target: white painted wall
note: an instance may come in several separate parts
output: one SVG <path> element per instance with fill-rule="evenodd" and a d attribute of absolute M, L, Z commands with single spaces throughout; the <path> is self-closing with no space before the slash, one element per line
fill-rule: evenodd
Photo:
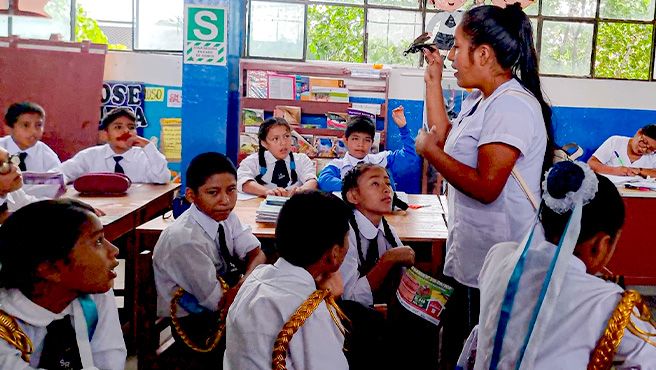
<path fill-rule="evenodd" d="M 580 107 L 619 108 L 656 110 L 656 82 L 625 81 L 543 77 L 543 89 L 553 106 Z M 129 52 L 108 52 L 106 59 L 104 80 L 131 80 L 170 86 L 181 86 L 182 74 L 182 61 L 180 55 L 168 54 L 152 54 Z M 423 78 L 423 70 L 415 68 L 394 68 L 390 77 L 390 99 L 423 100 L 424 91 Z M 446 74 L 445 83 L 456 85 L 452 75 Z M 364 65 L 356 65 L 360 68 Z"/>

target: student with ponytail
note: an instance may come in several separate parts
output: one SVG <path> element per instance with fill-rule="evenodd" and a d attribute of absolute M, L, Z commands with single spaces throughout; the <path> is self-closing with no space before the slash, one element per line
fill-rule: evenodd
<path fill-rule="evenodd" d="M 478 276 L 490 246 L 502 241 L 520 241 L 536 214 L 534 199 L 540 199 L 540 181 L 543 170 L 550 167 L 552 147 L 551 109 L 545 101 L 541 89 L 530 21 L 519 5 L 515 4 L 506 7 L 482 6 L 471 9 L 464 16 L 455 33 L 455 43 L 448 56 L 453 63 L 458 85 L 463 88 L 476 89 L 463 102 L 460 114 L 453 122 L 449 121 L 443 101 L 441 84 L 443 60 L 438 51 L 424 52 L 428 66 L 425 73 L 427 120 L 431 128 L 430 132 L 420 132 L 416 140 L 417 152 L 428 160 L 449 183 L 448 196 L 449 210 L 447 250 L 443 274 L 453 278 L 454 292 L 447 305 L 443 318 L 442 368 L 452 369 L 469 330 L 478 322 Z"/>
<path fill-rule="evenodd" d="M 260 125 L 258 134 L 259 144 L 258 153 L 254 153 L 245 158 L 241 163 L 237 173 L 238 177 L 237 185 L 239 191 L 260 196 L 272 195 L 285 196 L 290 196 L 299 190 L 317 189 L 316 167 L 305 153 L 291 153 L 291 126 L 282 118 L 274 117 L 266 120 Z"/>

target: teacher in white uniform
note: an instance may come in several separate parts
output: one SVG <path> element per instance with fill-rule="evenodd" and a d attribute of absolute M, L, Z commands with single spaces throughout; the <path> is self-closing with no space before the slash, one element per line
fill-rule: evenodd
<path fill-rule="evenodd" d="M 438 170 L 448 183 L 449 208 L 447 250 L 443 271 L 455 288 L 444 313 L 440 368 L 453 369 L 464 342 L 472 327 L 478 322 L 479 304 L 478 277 L 488 250 L 497 243 L 508 240 L 519 242 L 535 220 L 536 211 L 529 198 L 540 199 L 541 174 L 551 165 L 551 149 L 546 156 L 547 148 L 552 146 L 551 109 L 542 96 L 530 20 L 517 4 L 504 9 L 496 6 L 482 6 L 471 9 L 464 16 L 455 33 L 455 44 L 447 56 L 453 63 L 458 85 L 463 88 L 476 89 L 464 101 L 459 115 L 453 122 L 449 121 L 443 101 L 442 80 L 443 59 L 437 51 L 424 53 L 428 66 L 425 73 L 427 119 L 431 128 L 430 132 L 421 131 L 416 140 L 416 150 Z M 525 193 L 519 181 L 511 172 L 518 173 L 525 184 Z"/>

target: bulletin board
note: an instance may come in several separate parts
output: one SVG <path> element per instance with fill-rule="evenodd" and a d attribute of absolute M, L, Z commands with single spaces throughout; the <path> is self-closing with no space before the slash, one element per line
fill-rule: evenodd
<path fill-rule="evenodd" d="M 32 101 L 42 105 L 46 112 L 45 129 L 43 139 L 59 156 L 62 161 L 69 158 L 80 150 L 97 144 L 100 113 L 99 106 L 101 99 L 105 57 L 107 50 L 106 45 L 50 41 L 0 37 L 0 107 L 3 123 L 0 127 L 0 134 L 5 135 L 4 114 L 11 103 L 22 101 Z"/>

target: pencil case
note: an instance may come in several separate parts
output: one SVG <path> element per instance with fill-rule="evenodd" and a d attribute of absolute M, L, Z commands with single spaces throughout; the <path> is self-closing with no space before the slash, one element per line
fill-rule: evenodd
<path fill-rule="evenodd" d="M 73 186 L 79 192 L 83 194 L 95 195 L 106 194 L 122 194 L 126 192 L 131 185 L 131 180 L 126 175 L 118 173 L 102 172 L 100 173 L 91 173 L 83 175 L 74 181 Z"/>

